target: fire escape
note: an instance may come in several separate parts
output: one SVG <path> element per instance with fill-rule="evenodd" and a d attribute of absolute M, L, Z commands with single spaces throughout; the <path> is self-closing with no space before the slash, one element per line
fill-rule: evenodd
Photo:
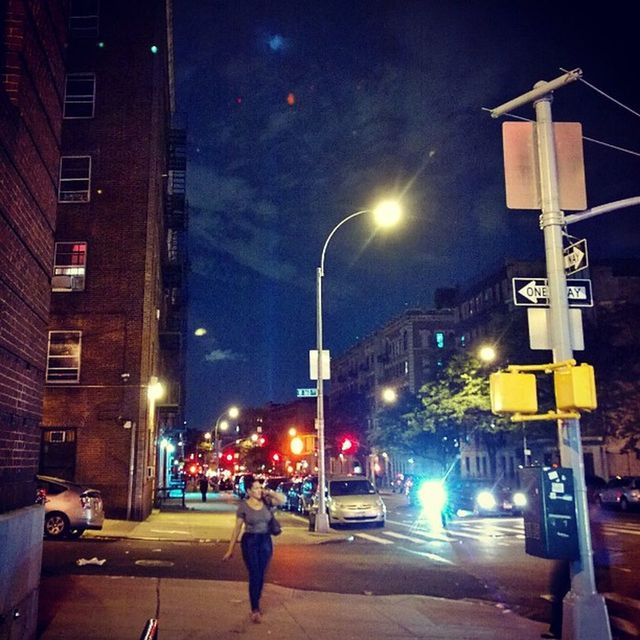
<path fill-rule="evenodd" d="M 186 130 L 174 121 L 168 132 L 167 165 L 168 174 L 166 186 L 164 219 L 165 233 L 165 247 L 162 264 L 163 306 L 161 314 L 160 343 L 163 379 L 165 383 L 165 394 L 158 404 L 158 419 L 161 433 L 175 433 L 181 430 L 184 422 L 186 358 L 185 348 L 187 313 L 187 275 L 188 267 L 187 244 L 188 206 L 186 199 Z"/>

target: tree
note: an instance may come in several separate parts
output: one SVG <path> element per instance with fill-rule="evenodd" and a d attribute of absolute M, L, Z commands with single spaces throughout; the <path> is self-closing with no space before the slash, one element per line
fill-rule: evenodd
<path fill-rule="evenodd" d="M 470 351 L 460 350 L 452 356 L 436 380 L 423 386 L 419 394 L 422 406 L 414 418 L 413 425 L 416 430 L 434 434 L 441 439 L 457 441 L 461 438 L 467 438 L 476 433 L 480 433 L 482 441 L 488 452 L 491 475 L 495 475 L 497 450 L 505 444 L 505 433 L 519 428 L 506 417 L 496 416 L 491 413 L 489 389 L 489 371 Z"/>

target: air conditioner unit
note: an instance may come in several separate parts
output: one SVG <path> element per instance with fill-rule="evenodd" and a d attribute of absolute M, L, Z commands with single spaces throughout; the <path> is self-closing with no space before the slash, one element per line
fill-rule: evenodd
<path fill-rule="evenodd" d="M 72 276 L 68 275 L 56 275 L 52 277 L 52 291 L 80 291 L 84 290 L 84 286 L 85 280 L 84 275 L 76 275 Z"/>
<path fill-rule="evenodd" d="M 49 441 L 53 443 L 64 443 L 66 440 L 66 431 L 62 430 L 58 430 L 54 431 L 49 431 Z"/>
<path fill-rule="evenodd" d="M 67 275 L 54 275 L 51 282 L 53 290 L 72 290 L 72 277 Z"/>

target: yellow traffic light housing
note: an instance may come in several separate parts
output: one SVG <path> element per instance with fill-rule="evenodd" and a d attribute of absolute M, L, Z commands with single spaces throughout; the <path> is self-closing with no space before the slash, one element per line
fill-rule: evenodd
<path fill-rule="evenodd" d="M 490 375 L 490 391 L 491 409 L 494 414 L 512 413 L 525 414 L 535 414 L 538 410 L 536 376 L 531 373 L 525 373 L 508 371 L 506 372 L 497 372 Z"/>
<path fill-rule="evenodd" d="M 570 366 L 554 370 L 554 387 L 557 409 L 562 410 L 573 411 L 582 409 L 590 411 L 597 408 L 594 368 L 590 365 L 584 363 L 579 366 Z"/>

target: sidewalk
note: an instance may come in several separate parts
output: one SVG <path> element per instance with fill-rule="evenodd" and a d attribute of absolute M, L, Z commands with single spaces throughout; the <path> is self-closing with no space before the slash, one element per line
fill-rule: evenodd
<path fill-rule="evenodd" d="M 261 625 L 249 622 L 247 584 L 243 581 L 198 580 L 92 576 L 42 578 L 40 621 L 46 628 L 39 638 L 43 640 L 137 640 L 148 618 L 159 619 L 159 637 L 163 640 L 220 640 L 235 638 L 269 638 L 273 640 L 428 640 L 487 640 L 507 637 L 519 640 L 535 640 L 547 625 L 529 620 L 490 603 L 412 595 L 368 596 L 296 590 L 267 583 L 263 595 L 264 618 Z M 87 535 L 162 540 L 228 540 L 235 512 L 234 505 L 217 500 L 201 504 L 190 498 L 188 511 L 156 511 L 143 523 L 108 520 L 103 530 Z M 314 534 L 301 527 L 286 526 L 277 543 L 314 544 L 344 539 L 349 533 Z M 210 517 L 213 511 L 219 513 L 215 519 Z M 213 519 L 222 521 L 214 526 Z"/>

